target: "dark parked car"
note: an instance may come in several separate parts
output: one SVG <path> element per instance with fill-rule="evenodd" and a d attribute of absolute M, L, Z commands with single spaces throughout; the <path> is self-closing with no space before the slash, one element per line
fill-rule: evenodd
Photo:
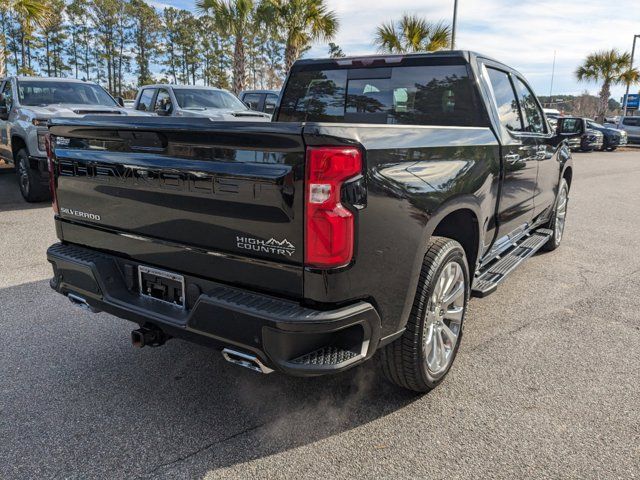
<path fill-rule="evenodd" d="M 603 143 L 600 149 L 603 150 L 612 151 L 616 150 L 620 146 L 625 146 L 628 142 L 627 133 L 623 130 L 618 129 L 612 126 L 602 125 L 590 119 L 584 119 L 586 123 L 586 128 L 592 130 L 598 131 L 603 134 Z"/>
<path fill-rule="evenodd" d="M 50 286 L 86 310 L 104 311 L 139 324 L 131 334 L 134 346 L 159 346 L 173 336 L 215 347 L 232 363 L 267 374 L 275 370 L 295 375 L 312 376 L 341 371 L 364 362 L 380 350 L 384 374 L 399 386 L 422 392 L 436 387 L 449 371 L 460 345 L 469 297 L 489 295 L 517 266 L 540 249 L 556 250 L 563 236 L 573 169 L 566 140 L 576 133 L 549 129 L 538 99 L 522 75 L 498 61 L 464 50 L 437 53 L 298 61 L 293 65 L 272 123 L 214 122 L 207 118 L 94 118 L 53 120 L 50 126 L 56 232 L 60 240 L 47 251 L 54 273 Z"/>
<path fill-rule="evenodd" d="M 569 146 L 572 151 L 577 151 L 590 152 L 594 150 L 602 149 L 604 142 L 604 137 L 603 133 L 595 129 L 589 128 L 588 122 L 593 122 L 588 119 L 577 117 L 559 117 L 557 126 L 566 132 L 570 132 L 574 134 L 569 140 Z"/>
<path fill-rule="evenodd" d="M 240 93 L 239 98 L 253 110 L 263 112 L 270 114 L 273 114 L 277 106 L 279 95 L 279 91 L 269 90 L 248 90 Z"/>

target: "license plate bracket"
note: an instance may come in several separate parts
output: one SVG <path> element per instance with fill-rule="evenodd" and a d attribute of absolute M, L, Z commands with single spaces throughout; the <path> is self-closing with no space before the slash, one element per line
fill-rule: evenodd
<path fill-rule="evenodd" d="M 138 278 L 140 291 L 140 295 L 146 297 L 180 308 L 185 308 L 185 286 L 184 277 L 178 274 L 142 265 L 138 265 Z"/>

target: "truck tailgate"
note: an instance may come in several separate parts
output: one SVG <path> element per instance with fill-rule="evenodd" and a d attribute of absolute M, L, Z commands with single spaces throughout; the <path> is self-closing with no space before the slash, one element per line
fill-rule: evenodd
<path fill-rule="evenodd" d="M 243 283 L 261 289 L 272 289 L 295 296 L 302 295 L 304 187 L 305 148 L 300 124 L 213 122 L 207 119 L 120 118 L 112 119 L 86 117 L 81 119 L 58 119 L 51 123 L 53 166 L 59 212 L 59 234 L 64 240 L 104 249 L 112 245 L 114 250 L 151 264 L 217 280 L 235 282 L 240 276 Z M 252 265 L 256 266 L 255 275 L 247 274 Z M 208 257 L 225 259 L 210 263 Z M 161 249 L 164 255 L 152 255 Z M 237 275 L 237 269 L 243 269 L 243 275 Z M 269 278 L 257 278 L 266 272 Z"/>

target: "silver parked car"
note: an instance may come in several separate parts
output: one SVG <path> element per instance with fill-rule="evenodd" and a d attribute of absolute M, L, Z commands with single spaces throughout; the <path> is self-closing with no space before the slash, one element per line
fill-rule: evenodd
<path fill-rule="evenodd" d="M 161 116 L 186 117 L 207 117 L 217 121 L 270 121 L 271 115 L 253 111 L 229 91 L 212 87 L 194 86 L 183 86 L 164 84 L 147 86 L 140 88 L 136 97 L 135 109 L 144 112 L 152 112 Z"/>
<path fill-rule="evenodd" d="M 618 127 L 619 129 L 624 130 L 627 134 L 629 143 L 640 143 L 640 116 L 628 116 L 623 118 L 622 118 Z"/>
<path fill-rule="evenodd" d="M 26 201 L 30 202 L 46 200 L 49 196 L 48 171 L 45 144 L 48 120 L 55 117 L 78 117 L 86 115 L 146 115 L 125 109 L 121 105 L 121 100 L 116 100 L 103 88 L 97 84 L 74 79 L 57 78 L 9 77 L 0 80 L 0 159 L 12 166 L 16 167 L 21 192 Z"/>

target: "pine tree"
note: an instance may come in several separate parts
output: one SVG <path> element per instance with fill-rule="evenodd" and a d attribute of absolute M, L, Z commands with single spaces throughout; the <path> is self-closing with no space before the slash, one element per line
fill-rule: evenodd
<path fill-rule="evenodd" d="M 134 47 L 136 66 L 137 64 L 136 72 L 138 79 L 138 84 L 143 85 L 153 83 L 153 76 L 150 69 L 150 65 L 155 59 L 159 52 L 158 45 L 159 41 L 158 37 L 161 29 L 161 19 L 157 11 L 143 0 L 131 0 L 127 7 L 127 13 L 131 16 L 132 22 L 132 36 Z"/>
<path fill-rule="evenodd" d="M 166 68 L 163 69 L 163 73 L 167 74 L 171 83 L 177 83 L 181 64 L 177 49 L 178 27 L 178 16 L 179 10 L 172 7 L 164 9 L 163 13 L 164 29 L 164 45 L 165 57 L 162 63 Z"/>
<path fill-rule="evenodd" d="M 65 10 L 66 4 L 64 0 L 51 0 L 51 4 L 52 12 L 47 25 L 41 29 L 42 44 L 44 45 L 44 50 L 39 63 L 46 66 L 46 74 L 50 77 L 60 77 L 71 69 L 67 64 L 64 55 L 64 50 L 67 37 L 67 26 L 64 21 Z"/>

